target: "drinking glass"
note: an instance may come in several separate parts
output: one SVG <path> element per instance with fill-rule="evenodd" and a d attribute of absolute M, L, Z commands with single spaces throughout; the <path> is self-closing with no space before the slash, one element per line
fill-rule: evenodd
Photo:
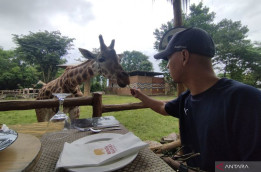
<path fill-rule="evenodd" d="M 70 119 L 64 111 L 63 112 L 64 107 L 63 106 L 64 100 L 67 96 L 72 95 L 69 93 L 53 93 L 53 95 L 57 97 L 59 101 L 59 106 L 58 111 L 49 121 L 47 127 L 47 129 L 46 133 L 49 133 L 58 129 L 64 128 L 63 129 L 63 130 L 67 130 L 71 128 L 71 121 Z M 60 139 L 58 136 L 56 139 Z M 61 134 L 63 133 L 61 132 L 60 132 Z"/>
<path fill-rule="evenodd" d="M 65 130 L 70 129 L 71 123 L 70 118 L 64 113 L 63 109 L 63 105 L 64 99 L 68 96 L 72 94 L 69 93 L 53 93 L 53 95 L 57 97 L 59 101 L 59 106 L 58 111 L 50 120 L 50 122 L 64 122 L 64 128 Z"/>

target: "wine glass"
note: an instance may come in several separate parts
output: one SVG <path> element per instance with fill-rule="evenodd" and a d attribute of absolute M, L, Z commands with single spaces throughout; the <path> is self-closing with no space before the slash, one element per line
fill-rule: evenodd
<path fill-rule="evenodd" d="M 69 93 L 53 93 L 52 95 L 56 96 L 58 98 L 59 102 L 59 106 L 58 111 L 50 120 L 50 122 L 64 122 L 64 128 L 65 130 L 70 129 L 71 123 L 70 118 L 64 113 L 63 108 L 63 104 L 64 100 L 66 97 L 72 95 Z"/>
<path fill-rule="evenodd" d="M 57 97 L 59 101 L 59 105 L 58 112 L 49 120 L 46 133 L 49 133 L 58 129 L 64 128 L 63 129 L 63 130 L 67 130 L 71 128 L 71 123 L 70 119 L 63 110 L 64 109 L 63 104 L 64 100 L 66 97 L 72 95 L 69 93 L 53 93 L 52 95 L 56 96 Z M 60 139 L 58 136 L 56 139 Z M 61 134 L 63 133 L 61 132 L 60 132 Z"/>

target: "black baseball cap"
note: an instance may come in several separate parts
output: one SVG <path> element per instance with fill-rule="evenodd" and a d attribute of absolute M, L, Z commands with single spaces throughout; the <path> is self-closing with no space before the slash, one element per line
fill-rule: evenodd
<path fill-rule="evenodd" d="M 206 56 L 212 58 L 215 54 L 215 46 L 213 41 L 211 37 L 205 30 L 198 28 L 193 27 L 191 28 L 178 27 L 176 28 L 171 29 L 164 34 L 160 42 L 159 46 L 159 50 L 164 50 L 159 53 L 155 54 L 154 57 L 156 59 L 162 59 L 167 60 L 169 56 L 176 52 L 180 51 L 186 48 L 189 52 Z"/>

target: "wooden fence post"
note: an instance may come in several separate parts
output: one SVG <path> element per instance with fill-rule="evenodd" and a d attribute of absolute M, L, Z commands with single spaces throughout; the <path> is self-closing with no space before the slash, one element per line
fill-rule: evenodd
<path fill-rule="evenodd" d="M 92 117 L 101 117 L 102 115 L 102 94 L 97 92 L 95 92 L 92 97 L 93 97 L 92 105 L 93 107 L 93 113 Z"/>

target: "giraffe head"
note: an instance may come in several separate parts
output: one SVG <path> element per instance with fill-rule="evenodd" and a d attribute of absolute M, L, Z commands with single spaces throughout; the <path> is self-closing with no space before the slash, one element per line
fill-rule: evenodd
<path fill-rule="evenodd" d="M 130 83 L 128 74 L 125 72 L 119 62 L 120 60 L 119 56 L 117 55 L 115 50 L 114 49 L 115 40 L 112 40 L 110 46 L 107 47 L 104 42 L 103 39 L 102 35 L 99 36 L 100 46 L 100 53 L 98 54 L 94 54 L 87 50 L 80 48 L 79 49 L 79 50 L 84 57 L 91 60 L 95 61 L 95 63 L 98 69 L 99 74 L 100 74 L 109 79 L 113 80 L 117 80 L 117 84 L 121 87 L 124 87 Z"/>

